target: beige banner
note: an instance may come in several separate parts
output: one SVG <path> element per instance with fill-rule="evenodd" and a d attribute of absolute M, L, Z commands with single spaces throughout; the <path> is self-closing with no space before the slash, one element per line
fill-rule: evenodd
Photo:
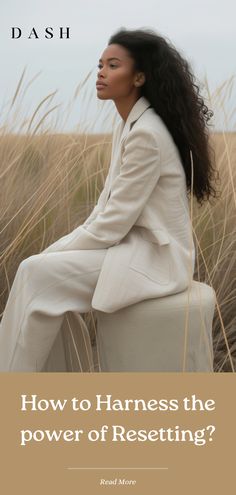
<path fill-rule="evenodd" d="M 236 400 L 235 395 L 235 374 L 193 373 L 83 373 L 1 373 L 0 377 L 1 389 L 1 481 L 2 493 L 23 495 L 81 493 L 94 495 L 107 492 L 110 488 L 116 493 L 130 493 L 139 495 L 156 493 L 169 494 L 221 494 L 234 489 L 235 425 Z"/>

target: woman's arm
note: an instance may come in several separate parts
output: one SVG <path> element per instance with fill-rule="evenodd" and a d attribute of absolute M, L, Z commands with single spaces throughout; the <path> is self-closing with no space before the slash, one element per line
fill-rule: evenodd
<path fill-rule="evenodd" d="M 98 199 L 97 203 L 93 209 L 89 216 L 82 225 L 85 226 L 89 225 L 96 217 L 99 212 L 104 208 L 106 199 L 108 195 L 108 190 L 110 173 L 110 169 L 109 169 L 104 185 L 103 189 Z"/>
<path fill-rule="evenodd" d="M 110 167 L 109 170 L 105 180 L 104 186 L 102 191 L 98 199 L 97 203 L 90 214 L 82 225 L 83 227 L 87 228 L 87 227 L 97 216 L 100 211 L 104 209 L 105 205 L 106 199 L 109 193 L 108 189 L 109 185 L 110 173 Z M 54 252 L 63 250 L 66 240 L 68 240 L 71 233 L 68 234 L 60 238 L 56 241 L 43 250 L 42 253 Z"/>
<path fill-rule="evenodd" d="M 106 248 L 119 243 L 132 227 L 141 213 L 156 184 L 160 176 L 160 136 L 152 129 L 143 129 L 137 128 L 129 132 L 125 141 L 124 150 L 122 156 L 122 161 L 119 175 L 113 180 L 111 195 L 106 204 L 104 211 L 100 211 L 91 223 L 79 226 L 69 234 L 61 239 L 61 250 L 92 249 Z"/>

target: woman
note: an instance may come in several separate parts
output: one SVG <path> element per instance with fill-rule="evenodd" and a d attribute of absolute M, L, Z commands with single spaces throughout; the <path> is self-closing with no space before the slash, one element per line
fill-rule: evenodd
<path fill-rule="evenodd" d="M 97 86 L 97 97 L 102 100 L 110 99 L 114 101 L 121 120 L 113 136 L 111 165 L 104 187 L 97 204 L 88 219 L 80 226 L 54 243 L 41 253 L 23 260 L 18 269 L 1 322 L 0 339 L 0 355 L 1 371 L 41 371 L 67 312 L 74 314 L 87 312 L 93 308 L 107 312 L 112 312 L 144 299 L 177 293 L 187 288 L 193 276 L 195 253 L 188 208 L 187 194 L 190 189 L 200 203 L 216 193 L 211 183 L 213 172 L 210 158 L 206 127 L 210 114 L 201 97 L 188 64 L 168 42 L 151 30 L 129 30 L 121 29 L 111 37 L 99 60 Z"/>

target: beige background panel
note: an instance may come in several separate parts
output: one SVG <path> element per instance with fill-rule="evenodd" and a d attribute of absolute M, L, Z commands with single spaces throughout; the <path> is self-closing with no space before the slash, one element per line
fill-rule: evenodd
<path fill-rule="evenodd" d="M 182 495 L 206 493 L 221 494 L 234 487 L 233 475 L 234 471 L 235 421 L 236 404 L 235 393 L 235 374 L 214 374 L 130 373 L 91 374 L 43 373 L 8 373 L 0 375 L 1 391 L 1 457 L 2 461 L 1 482 L 3 493 L 25 495 L 77 493 L 96 494 L 105 493 L 112 490 L 116 493 L 130 493 L 138 495 L 145 493 L 178 493 Z M 69 430 L 82 429 L 86 432 L 92 429 L 100 429 L 102 425 L 122 425 L 126 430 L 153 429 L 165 428 L 178 426 L 182 429 L 190 429 L 194 431 L 214 424 L 216 429 L 212 436 L 213 440 L 200 447 L 190 442 L 111 442 L 110 431 L 106 442 L 90 442 L 85 433 L 79 442 L 34 442 L 20 447 L 20 430 L 26 429 L 37 430 Z M 81 399 L 88 399 L 95 405 L 96 394 L 106 395 L 111 394 L 113 399 L 143 399 L 147 401 L 151 399 L 179 399 L 179 411 L 95 411 L 95 406 L 88 412 L 75 411 L 67 404 L 63 412 L 21 411 L 21 394 L 36 394 L 38 399 L 68 399 L 68 403 L 74 397 Z M 203 401 L 214 399 L 216 404 L 215 410 L 210 412 L 184 411 L 182 404 L 182 399 L 194 395 Z M 100 479 L 117 480 L 115 485 L 100 485 Z M 135 486 L 118 484 L 119 480 L 136 480 Z"/>

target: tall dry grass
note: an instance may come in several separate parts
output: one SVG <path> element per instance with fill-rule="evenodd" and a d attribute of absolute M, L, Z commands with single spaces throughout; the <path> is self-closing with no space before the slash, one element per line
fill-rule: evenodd
<path fill-rule="evenodd" d="M 22 259 L 40 252 L 47 246 L 83 222 L 93 207 L 103 186 L 109 165 L 112 135 L 96 135 L 83 132 L 77 132 L 69 134 L 54 132 L 48 123 L 57 106 L 53 104 L 54 93 L 50 94 L 39 103 L 32 115 L 21 120 L 20 108 L 17 106 L 21 95 L 29 85 L 23 90 L 24 72 L 9 106 L 8 118 L 1 124 L 0 143 L 0 171 L 1 185 L 0 208 L 0 310 L 2 314 L 18 266 Z M 192 223 L 197 254 L 196 266 L 194 278 L 212 285 L 216 291 L 217 303 L 213 324 L 214 350 L 214 368 L 216 372 L 235 371 L 236 367 L 236 196 L 235 188 L 236 180 L 236 134 L 227 132 L 212 132 L 210 139 L 214 149 L 217 167 L 220 175 L 221 197 L 211 205 L 208 201 L 200 208 L 194 198 L 190 198 L 193 209 Z M 217 105 L 224 112 L 226 95 L 232 90 L 232 80 L 208 96 L 212 109 Z M 90 327 L 91 335 L 95 338 L 96 325 L 92 312 L 84 317 Z M 76 98 L 83 84 L 78 86 L 75 94 Z M 14 132 L 17 120 L 18 132 Z M 19 133 L 23 128 L 24 134 Z"/>
<path fill-rule="evenodd" d="M 194 279 L 206 282 L 215 289 L 217 298 L 215 314 L 213 322 L 214 366 L 214 371 L 236 371 L 236 365 L 236 198 L 235 194 L 236 176 L 236 133 L 216 133 L 211 136 L 220 177 L 220 185 L 221 195 L 219 199 L 212 204 L 208 202 L 200 208 L 194 201 L 193 225 L 197 255 L 195 268 Z"/>

